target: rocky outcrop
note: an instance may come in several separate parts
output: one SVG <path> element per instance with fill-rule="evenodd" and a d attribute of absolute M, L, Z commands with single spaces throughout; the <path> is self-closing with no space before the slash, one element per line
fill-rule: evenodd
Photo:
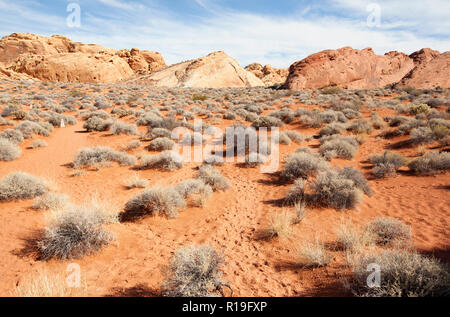
<path fill-rule="evenodd" d="M 286 82 L 284 86 L 285 88 L 298 90 L 308 88 L 321 88 L 331 86 L 338 86 L 343 88 L 356 89 L 377 88 L 396 83 L 400 80 L 414 68 L 414 62 L 410 57 L 405 54 L 397 52 L 390 52 L 384 55 L 376 55 L 371 48 L 360 50 L 345 47 L 337 50 L 326 50 L 312 55 L 292 65 L 289 70 L 289 74 Z"/>
<path fill-rule="evenodd" d="M 212 53 L 205 57 L 176 64 L 133 81 L 137 83 L 161 87 L 181 87 L 204 88 L 244 87 L 249 87 L 264 86 L 263 82 L 250 72 L 243 69 L 237 61 L 220 50 L 219 52 Z"/>
<path fill-rule="evenodd" d="M 270 65 L 263 66 L 258 63 L 253 63 L 249 65 L 244 69 L 252 73 L 257 77 L 263 82 L 265 86 L 272 86 L 284 84 L 286 80 L 289 73 L 289 69 L 285 68 L 279 69 L 280 68 L 275 68 Z"/>
<path fill-rule="evenodd" d="M 437 51 L 434 51 L 430 49 L 424 49 L 409 55 L 414 60 L 416 65 L 395 87 L 406 87 L 408 86 L 423 89 L 432 89 L 437 87 L 446 88 L 450 88 L 450 52 L 445 52 L 441 54 Z"/>
<path fill-rule="evenodd" d="M 74 42 L 64 36 L 56 35 L 49 37 L 45 37 L 29 33 L 15 33 L 0 39 L 0 63 L 3 63 L 5 69 L 11 72 L 25 74 L 41 80 L 58 81 L 99 82 L 113 82 L 123 80 L 137 75 L 148 74 L 156 70 L 166 67 L 163 57 L 159 53 L 135 49 L 118 51 L 113 49 L 105 48 L 99 45 Z"/>

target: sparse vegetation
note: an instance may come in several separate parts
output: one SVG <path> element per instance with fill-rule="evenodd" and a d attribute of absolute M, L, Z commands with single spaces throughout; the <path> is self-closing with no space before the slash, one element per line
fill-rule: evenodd
<path fill-rule="evenodd" d="M 22 172 L 14 172 L 9 174 L 0 180 L 0 202 L 12 200 L 25 199 L 33 198 L 42 195 L 47 192 L 48 188 L 47 184 L 42 180 L 36 177 L 26 173 Z"/>
<path fill-rule="evenodd" d="M 217 297 L 226 285 L 222 278 L 222 270 L 225 263 L 223 255 L 218 252 L 212 247 L 208 245 L 184 247 L 176 250 L 166 270 L 166 277 L 163 286 L 164 292 L 167 296 L 176 297 Z"/>

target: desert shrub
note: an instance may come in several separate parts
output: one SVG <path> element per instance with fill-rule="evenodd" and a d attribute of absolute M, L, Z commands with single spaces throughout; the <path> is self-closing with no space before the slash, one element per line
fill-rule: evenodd
<path fill-rule="evenodd" d="M 320 130 L 319 133 L 320 136 L 324 136 L 336 134 L 339 134 L 345 131 L 346 129 L 346 125 L 343 124 L 338 122 L 332 122 Z"/>
<path fill-rule="evenodd" d="M 430 128 L 426 127 L 420 127 L 413 129 L 410 134 L 411 134 L 411 142 L 415 144 L 425 144 L 433 142 L 435 136 L 433 132 Z"/>
<path fill-rule="evenodd" d="M 235 120 L 237 116 L 236 115 L 235 113 L 231 111 L 228 111 L 223 114 L 223 119 L 230 120 Z"/>
<path fill-rule="evenodd" d="M 10 129 L 6 129 L 0 133 L 0 139 L 6 139 L 18 145 L 19 144 L 21 144 L 24 140 L 24 138 L 22 132 L 18 130 Z"/>
<path fill-rule="evenodd" d="M 51 209 L 53 210 L 60 209 L 69 204 L 69 197 L 65 194 L 50 192 L 49 192 L 44 195 L 36 198 L 35 199 L 32 206 L 33 209 L 42 210 L 46 210 Z"/>
<path fill-rule="evenodd" d="M 363 193 L 355 184 L 353 180 L 343 177 L 345 176 L 336 171 L 330 171 L 326 172 L 320 173 L 316 180 L 310 184 L 313 193 L 312 198 L 313 202 L 328 207 L 340 210 L 343 209 L 353 209 L 361 202 Z"/>
<path fill-rule="evenodd" d="M 293 205 L 299 202 L 301 202 L 305 200 L 305 194 L 306 180 L 301 178 L 300 178 L 295 181 L 293 186 L 290 187 L 286 195 L 285 200 L 288 204 L 292 204 Z"/>
<path fill-rule="evenodd" d="M 300 133 L 296 131 L 292 130 L 287 130 L 283 132 L 294 142 L 297 143 L 302 143 L 304 140 L 305 139 L 303 135 Z"/>
<path fill-rule="evenodd" d="M 47 125 L 44 123 L 40 122 L 26 121 L 22 121 L 17 125 L 16 130 L 20 131 L 23 135 L 23 137 L 27 139 L 32 138 L 34 134 L 37 134 L 41 136 L 50 136 L 51 132 L 52 132 L 53 126 L 51 125 Z"/>
<path fill-rule="evenodd" d="M 48 188 L 44 181 L 34 176 L 21 172 L 14 172 L 9 174 L 0 180 L 0 201 L 7 201 L 12 200 L 33 198 L 42 195 L 47 192 Z"/>
<path fill-rule="evenodd" d="M 401 155 L 393 152 L 385 152 L 382 154 L 375 154 L 369 157 L 368 160 L 371 163 L 375 165 L 372 171 L 375 177 L 379 178 L 388 177 L 396 177 L 396 171 L 407 163 L 407 159 Z"/>
<path fill-rule="evenodd" d="M 363 133 L 370 134 L 373 130 L 372 126 L 367 122 L 362 120 L 358 120 L 354 122 L 347 128 L 347 129 L 352 132 L 358 134 Z"/>
<path fill-rule="evenodd" d="M 450 133 L 450 128 L 442 124 L 436 124 L 431 126 L 431 130 L 433 134 L 433 137 L 437 140 L 441 140 L 447 137 Z"/>
<path fill-rule="evenodd" d="M 227 178 L 225 178 L 214 166 L 207 164 L 203 164 L 205 165 L 200 166 L 198 171 L 198 175 L 197 177 L 202 180 L 205 184 L 210 185 L 214 192 L 215 191 L 220 190 L 224 191 L 228 189 L 231 185 Z"/>
<path fill-rule="evenodd" d="M 289 156 L 281 172 L 281 177 L 287 180 L 291 180 L 299 178 L 307 178 L 310 176 L 315 176 L 318 172 L 328 169 L 329 165 L 324 159 L 317 155 L 302 152 L 298 152 Z"/>
<path fill-rule="evenodd" d="M 136 125 L 134 124 L 128 124 L 124 122 L 119 121 L 115 121 L 111 126 L 110 129 L 111 133 L 115 135 L 123 134 L 130 135 L 136 135 L 138 134 L 138 130 Z"/>
<path fill-rule="evenodd" d="M 373 128 L 379 130 L 377 129 L 382 129 L 386 127 L 387 125 L 385 121 L 381 118 L 379 114 L 375 112 L 371 116 L 370 122 Z"/>
<path fill-rule="evenodd" d="M 69 287 L 65 277 L 58 274 L 51 274 L 45 270 L 36 275 L 32 275 L 21 278 L 21 282 L 17 285 L 15 287 L 11 295 L 18 297 L 38 297 L 40 298 L 45 297 L 83 297 L 87 296 L 87 289 L 85 286 L 77 287 Z"/>
<path fill-rule="evenodd" d="M 356 226 L 349 220 L 342 219 L 340 224 L 336 231 L 337 240 L 338 246 L 342 247 L 345 250 L 354 252 L 354 251 L 358 252 L 360 250 L 364 247 L 373 245 L 372 238 L 370 234 Z"/>
<path fill-rule="evenodd" d="M 0 161 L 11 161 L 16 159 L 20 157 L 22 153 L 22 152 L 19 146 L 12 142 L 7 139 L 0 138 Z"/>
<path fill-rule="evenodd" d="M 222 287 L 225 285 L 222 279 L 222 269 L 225 264 L 223 255 L 219 253 L 212 247 L 208 245 L 183 247 L 176 250 L 166 270 L 166 274 L 165 281 L 163 285 L 163 289 L 166 296 L 175 297 L 214 297 L 218 295 L 216 291 L 222 291 Z"/>
<path fill-rule="evenodd" d="M 439 153 L 439 152 L 434 151 L 428 153 L 421 157 L 415 159 L 408 164 L 409 169 L 413 172 L 420 175 L 428 175 L 445 172 L 450 170 L 450 153 L 446 152 Z"/>
<path fill-rule="evenodd" d="M 326 248 L 324 243 L 320 241 L 317 238 L 313 241 L 306 241 L 301 244 L 298 249 L 297 253 L 304 266 L 315 267 L 320 267 L 328 265 L 332 261 L 332 256 Z"/>
<path fill-rule="evenodd" d="M 360 171 L 352 167 L 349 166 L 345 167 L 340 171 L 339 172 L 339 176 L 348 179 L 352 180 L 357 188 L 358 188 L 366 194 L 366 195 L 371 196 L 373 192 L 365 177 L 364 177 Z"/>
<path fill-rule="evenodd" d="M 337 158 L 351 159 L 355 156 L 359 146 L 359 143 L 354 138 L 354 142 L 349 140 L 348 137 L 344 137 L 340 138 L 332 138 L 328 140 L 324 141 L 324 143 L 320 146 L 319 151 L 324 157 L 328 159 Z"/>
<path fill-rule="evenodd" d="M 160 215 L 162 214 L 170 218 L 174 218 L 178 216 L 178 211 L 185 207 L 186 203 L 181 194 L 173 188 L 168 188 L 156 187 L 144 191 L 134 197 L 125 204 L 124 212 L 120 216 L 123 221 L 128 221 L 138 219 L 150 215 Z"/>
<path fill-rule="evenodd" d="M 391 164 L 397 169 L 403 166 L 407 163 L 407 159 L 403 156 L 394 152 L 387 152 L 387 151 L 382 154 L 377 154 L 371 155 L 368 159 L 369 162 L 375 165 L 386 164 Z"/>
<path fill-rule="evenodd" d="M 111 162 L 118 162 L 120 165 L 129 166 L 133 165 L 137 162 L 135 157 L 123 152 L 113 150 L 107 147 L 97 146 L 98 147 L 86 148 L 80 149 L 75 156 L 73 167 L 76 168 L 83 166 L 94 166 Z"/>
<path fill-rule="evenodd" d="M 163 137 L 167 138 L 171 138 L 171 131 L 168 130 L 164 128 L 155 128 L 150 131 L 149 130 L 149 135 L 150 139 L 162 138 Z"/>
<path fill-rule="evenodd" d="M 180 183 L 175 186 L 175 188 L 180 194 L 183 198 L 189 201 L 190 205 L 194 206 L 199 207 L 203 206 L 206 200 L 213 192 L 212 187 L 204 183 L 202 179 L 190 179 Z"/>
<path fill-rule="evenodd" d="M 159 154 L 153 155 L 147 155 L 142 157 L 140 165 L 138 167 L 141 169 L 146 169 L 157 168 L 165 170 L 172 171 L 183 167 L 183 163 L 182 158 L 177 153 L 170 151 L 164 151 Z"/>
<path fill-rule="evenodd" d="M 149 146 L 149 150 L 158 151 L 171 150 L 175 145 L 175 143 L 173 141 L 166 137 L 158 137 L 150 142 Z"/>
<path fill-rule="evenodd" d="M 129 178 L 124 181 L 124 185 L 129 189 L 136 188 L 143 188 L 147 187 L 149 183 L 147 179 L 144 179 L 140 177 L 136 172 L 132 177 Z"/>
<path fill-rule="evenodd" d="M 43 141 L 45 140 L 37 139 L 39 140 L 35 140 L 30 144 L 29 148 L 33 149 L 37 148 L 44 147 L 48 146 L 47 142 Z"/>
<path fill-rule="evenodd" d="M 288 237 L 293 233 L 292 229 L 292 225 L 294 221 L 293 215 L 285 211 L 284 212 L 276 213 L 271 216 L 269 226 L 267 230 L 267 238 L 277 237 L 281 239 L 284 239 Z"/>
<path fill-rule="evenodd" d="M 423 256 L 419 254 L 396 250 L 385 250 L 380 253 L 363 256 L 357 261 L 353 267 L 354 276 L 348 284 L 348 286 L 355 295 L 367 297 L 414 297 L 449 296 L 450 273 L 447 266 L 434 259 Z M 373 271 L 368 271 L 367 268 L 374 263 L 380 266 L 381 274 L 380 287 L 370 287 L 367 282 L 369 275 Z"/>
<path fill-rule="evenodd" d="M 106 131 L 110 129 L 112 124 L 112 120 L 103 120 L 99 117 L 98 116 L 94 116 L 85 121 L 83 128 L 87 130 L 88 132 L 95 131 Z"/>
<path fill-rule="evenodd" d="M 415 115 L 422 114 L 428 114 L 431 110 L 431 109 L 428 105 L 424 104 L 414 104 L 410 106 L 409 106 L 408 110 L 410 114 Z"/>
<path fill-rule="evenodd" d="M 127 145 L 123 146 L 122 147 L 123 150 L 128 151 L 130 151 L 138 148 L 143 144 L 138 140 L 132 140 L 134 141 L 130 141 Z"/>
<path fill-rule="evenodd" d="M 277 135 L 277 140 L 279 144 L 289 145 L 291 142 L 291 140 L 287 134 L 283 131 L 279 132 Z"/>
<path fill-rule="evenodd" d="M 411 239 L 411 228 L 400 221 L 396 219 L 384 217 L 378 217 L 370 223 L 365 227 L 365 231 L 373 238 L 375 243 L 379 245 L 389 245 L 395 242 L 402 243 L 409 243 Z"/>
<path fill-rule="evenodd" d="M 246 155 L 245 159 L 244 166 L 248 168 L 253 168 L 265 163 L 266 161 L 266 160 L 265 156 L 255 152 L 252 152 L 247 155 Z"/>
<path fill-rule="evenodd" d="M 252 127 L 257 128 L 261 128 L 263 127 L 268 128 L 275 127 L 279 127 L 283 126 L 283 122 L 279 119 L 275 117 L 271 116 L 261 116 L 252 122 Z"/>
<path fill-rule="evenodd" d="M 48 260 L 53 258 L 63 260 L 83 257 L 85 255 L 94 253 L 112 241 L 114 238 L 111 232 L 103 227 L 106 221 L 104 215 L 94 208 L 89 208 L 89 206 L 82 206 L 68 205 L 60 210 L 52 212 L 49 222 L 45 228 L 43 236 L 38 242 L 39 251 L 42 259 Z"/>

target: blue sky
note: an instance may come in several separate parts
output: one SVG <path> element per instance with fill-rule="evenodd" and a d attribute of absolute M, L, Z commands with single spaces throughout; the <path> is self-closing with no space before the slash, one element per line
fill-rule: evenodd
<path fill-rule="evenodd" d="M 450 51 L 450 0 L 378 0 L 318 0 L 314 1 L 296 0 L 88 0 L 49 0 L 45 1 L 27 0 L 0 0 L 0 37 L 16 32 L 29 32 L 47 36 L 59 34 L 84 43 L 95 43 L 117 49 L 133 47 L 161 52 L 169 64 L 206 55 L 214 51 L 223 50 L 237 59 L 243 66 L 255 62 L 281 67 L 287 67 L 294 62 L 323 49 L 334 49 L 346 46 L 362 49 L 370 46 L 379 54 L 394 50 L 410 53 L 424 47 L 429 47 L 442 51 Z M 81 10 L 80 27 L 69 27 L 66 21 L 68 15 L 67 6 L 72 3 L 78 4 Z"/>

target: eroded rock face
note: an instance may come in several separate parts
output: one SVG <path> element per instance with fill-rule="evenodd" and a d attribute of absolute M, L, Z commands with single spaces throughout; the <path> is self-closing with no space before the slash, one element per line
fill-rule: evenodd
<path fill-rule="evenodd" d="M 434 51 L 430 49 L 423 49 L 410 55 L 411 58 L 415 61 L 416 65 L 395 87 L 411 87 L 423 89 L 432 89 L 437 87 L 446 88 L 450 88 L 450 52 L 445 52 L 441 54 L 437 51 Z"/>
<path fill-rule="evenodd" d="M 293 64 L 290 68 L 288 77 L 284 86 L 285 88 L 298 90 L 308 88 L 321 88 L 331 86 L 339 86 L 343 88 L 356 89 L 377 88 L 396 83 L 400 80 L 414 68 L 414 62 L 410 57 L 403 53 L 395 52 L 390 52 L 384 55 L 376 55 L 371 48 L 360 50 L 345 47 L 337 50 L 326 50 L 312 55 L 300 61 Z"/>
<path fill-rule="evenodd" d="M 40 80 L 90 82 L 113 82 L 123 80 L 139 74 L 149 74 L 156 70 L 166 67 L 163 57 L 159 53 L 136 49 L 119 51 L 112 49 L 105 48 L 99 45 L 74 42 L 64 36 L 56 35 L 49 37 L 45 37 L 29 33 L 15 33 L 0 39 L 0 61 L 9 72 L 23 73 Z"/>
<path fill-rule="evenodd" d="M 144 84 L 161 87 L 181 87 L 204 88 L 244 87 L 251 87 L 264 86 L 264 83 L 253 74 L 243 69 L 237 61 L 221 51 L 209 54 L 208 56 L 197 59 L 176 64 L 164 69 L 138 79 L 137 81 Z"/>
<path fill-rule="evenodd" d="M 254 74 L 258 78 L 263 81 L 265 86 L 271 86 L 284 84 L 286 80 L 289 73 L 289 69 L 285 68 L 275 68 L 270 65 L 263 66 L 258 63 L 253 63 L 249 65 L 244 69 Z"/>

